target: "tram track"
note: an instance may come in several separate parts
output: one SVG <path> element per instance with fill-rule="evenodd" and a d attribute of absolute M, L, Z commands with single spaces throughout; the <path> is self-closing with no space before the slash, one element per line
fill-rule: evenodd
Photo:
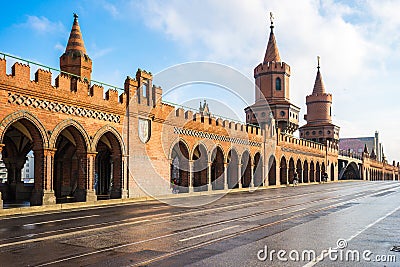
<path fill-rule="evenodd" d="M 165 254 L 136 264 L 133 266 L 139 266 L 144 265 L 183 253 L 201 247 L 231 238 L 254 231 L 258 230 L 294 219 L 315 214 L 319 212 L 327 210 L 355 201 L 372 196 L 384 193 L 384 192 L 399 188 L 399 186 L 392 186 L 383 186 L 375 189 L 371 192 L 358 196 L 354 196 L 354 194 L 347 194 L 346 196 L 353 196 L 346 200 L 341 199 L 345 196 L 340 196 L 329 197 L 309 202 L 309 204 L 323 202 L 328 200 L 332 200 L 328 203 L 324 203 L 322 207 L 314 209 L 310 211 L 303 211 L 307 208 L 303 208 L 278 214 L 281 216 L 293 213 L 299 213 L 272 222 L 236 232 L 235 233 L 226 235 L 196 244 L 171 252 Z M 57 260 L 39 264 L 38 266 L 45 266 L 65 262 L 70 260 L 93 256 L 94 255 L 100 253 L 105 252 L 149 242 L 157 241 L 161 239 L 183 234 L 188 233 L 194 230 L 193 227 L 172 233 L 130 243 L 114 246 L 107 248 L 63 258 Z M 223 225 L 229 223 L 245 220 L 252 217 L 265 215 L 265 214 L 287 210 L 302 205 L 306 205 L 303 203 L 298 203 L 300 204 L 286 206 L 278 209 L 274 209 L 255 214 L 251 214 L 237 217 L 207 225 L 203 225 L 199 227 L 195 227 L 196 230 L 218 225 Z"/>

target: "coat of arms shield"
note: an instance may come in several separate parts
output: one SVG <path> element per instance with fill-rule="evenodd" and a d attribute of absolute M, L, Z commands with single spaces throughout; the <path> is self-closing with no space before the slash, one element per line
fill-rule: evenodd
<path fill-rule="evenodd" d="M 143 119 L 139 118 L 138 123 L 138 132 L 139 138 L 142 143 L 147 143 L 150 138 L 150 120 L 146 119 Z"/>

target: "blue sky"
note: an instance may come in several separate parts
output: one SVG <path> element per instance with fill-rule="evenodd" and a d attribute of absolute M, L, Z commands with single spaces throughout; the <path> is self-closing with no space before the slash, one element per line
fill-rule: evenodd
<path fill-rule="evenodd" d="M 301 107 L 301 118 L 306 111 L 305 97 L 312 92 L 316 71 L 316 57 L 321 55 L 321 70 L 327 91 L 333 94 L 333 120 L 341 129 L 341 137 L 372 136 L 375 130 L 379 130 L 388 160 L 400 160 L 399 109 L 398 104 L 400 75 L 400 17 L 397 13 L 400 8 L 400 1 L 376 0 L 355 1 L 313 0 L 288 0 L 214 1 L 210 0 L 198 1 L 136 1 L 132 0 L 114 1 L 109 0 L 43 1 L 8 1 L 3 4 L 3 13 L 0 22 L 0 51 L 58 68 L 60 56 L 65 48 L 73 19 L 72 14 L 77 12 L 87 52 L 94 62 L 92 78 L 122 87 L 126 76 L 133 76 L 139 67 L 155 74 L 173 65 L 194 61 L 213 61 L 233 67 L 252 80 L 252 70 L 262 61 L 269 33 L 268 12 L 273 11 L 275 15 L 275 33 L 282 60 L 291 66 L 291 101 Z M 198 100 L 211 94 L 211 111 L 218 110 L 218 98 L 227 100 L 224 94 L 219 95 L 210 87 L 203 90 L 193 85 L 169 95 L 167 100 L 197 106 Z M 235 117 L 240 118 L 244 107 L 233 100 L 230 109 L 235 108 Z M 252 90 L 247 94 L 252 97 Z"/>

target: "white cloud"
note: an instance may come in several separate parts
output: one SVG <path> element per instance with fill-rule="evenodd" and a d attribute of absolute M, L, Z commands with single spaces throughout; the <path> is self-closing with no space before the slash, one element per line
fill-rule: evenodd
<path fill-rule="evenodd" d="M 106 1 L 103 5 L 104 9 L 108 11 L 113 17 L 115 17 L 119 16 L 120 13 L 115 5 L 111 4 L 107 2 Z"/>
<path fill-rule="evenodd" d="M 327 91 L 333 93 L 335 122 L 341 126 L 342 136 L 372 136 L 376 129 L 388 140 L 384 140 L 389 158 L 400 158 L 400 143 L 396 138 L 400 123 L 395 120 L 394 114 L 399 113 L 395 99 L 400 97 L 396 84 L 400 83 L 400 45 L 400 33 L 397 29 L 400 25 L 400 17 L 396 13 L 400 8 L 400 1 L 369 0 L 364 3 L 358 1 L 310 0 L 275 0 L 267 1 L 255 0 L 250 3 L 245 1 L 172 1 L 148 1 L 140 6 L 144 22 L 152 29 L 161 32 L 174 41 L 186 52 L 188 60 L 210 60 L 233 66 L 251 78 L 253 68 L 260 63 L 264 55 L 269 32 L 268 12 L 273 11 L 275 15 L 275 31 L 281 58 L 291 66 L 291 101 L 303 108 L 301 113 L 305 113 L 305 96 L 312 92 L 316 71 L 316 56 L 322 56 L 322 72 Z"/>
<path fill-rule="evenodd" d="M 65 46 L 60 44 L 61 43 L 58 43 L 53 47 L 58 51 L 64 52 L 65 50 Z"/>
<path fill-rule="evenodd" d="M 43 16 L 39 17 L 35 16 L 27 16 L 27 21 L 21 25 L 32 29 L 36 32 L 40 34 L 51 33 L 61 32 L 61 33 L 65 32 L 65 28 L 61 22 L 53 22 Z"/>

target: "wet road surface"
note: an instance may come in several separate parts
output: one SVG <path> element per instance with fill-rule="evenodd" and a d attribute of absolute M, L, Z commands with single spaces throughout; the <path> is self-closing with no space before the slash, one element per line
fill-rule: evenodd
<path fill-rule="evenodd" d="M 0 217 L 0 266 L 400 266 L 400 252 L 389 251 L 396 245 L 400 245 L 400 183 L 396 181 L 376 182 L 357 182 L 333 183 L 262 190 L 228 194 L 221 198 L 217 195 L 170 199 L 169 204 L 153 201 L 73 211 L 21 216 Z M 206 205 L 196 207 L 196 203 L 210 202 Z M 183 203 L 191 208 L 179 207 Z M 313 251 L 317 259 L 313 260 Z"/>

